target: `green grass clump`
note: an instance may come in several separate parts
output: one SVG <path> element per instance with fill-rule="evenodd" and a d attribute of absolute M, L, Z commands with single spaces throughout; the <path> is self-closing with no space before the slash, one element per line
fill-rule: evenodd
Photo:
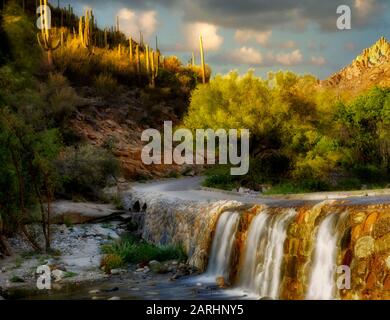
<path fill-rule="evenodd" d="M 64 278 L 72 278 L 78 275 L 77 273 L 69 271 L 67 271 L 66 273 L 65 271 Z"/>
<path fill-rule="evenodd" d="M 13 283 L 24 283 L 25 281 L 21 278 L 18 276 L 14 275 L 10 278 L 10 282 Z"/>
<path fill-rule="evenodd" d="M 122 258 L 118 254 L 112 253 L 113 254 L 108 254 L 104 256 L 101 262 L 101 266 L 107 274 L 111 270 L 120 268 L 124 266 L 124 262 Z"/>
<path fill-rule="evenodd" d="M 121 239 L 111 244 L 102 246 L 102 252 L 108 255 L 112 255 L 119 256 L 124 262 L 129 263 L 146 263 L 152 260 L 156 260 L 161 262 L 173 259 L 176 259 L 182 261 L 186 259 L 186 255 L 183 248 L 180 246 L 168 245 L 170 246 L 157 246 L 144 242 L 133 237 L 126 236 Z"/>

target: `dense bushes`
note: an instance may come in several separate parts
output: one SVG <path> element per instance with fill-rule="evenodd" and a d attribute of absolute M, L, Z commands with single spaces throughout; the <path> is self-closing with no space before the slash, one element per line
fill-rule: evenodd
<path fill-rule="evenodd" d="M 200 128 L 249 129 L 251 133 L 251 164 L 249 174 L 238 182 L 250 187 L 260 183 L 270 183 L 281 186 L 287 182 L 297 190 L 327 190 L 345 187 L 355 188 L 364 184 L 384 183 L 389 179 L 390 143 L 390 89 L 375 88 L 353 101 L 341 101 L 331 89 L 322 88 L 312 76 L 298 76 L 290 72 L 271 73 L 265 81 L 256 77 L 250 72 L 241 78 L 234 72 L 226 76 L 218 76 L 207 86 L 199 86 L 193 93 L 189 110 L 185 120 L 185 125 L 193 130 Z M 216 174 L 212 171 L 205 183 L 210 186 L 224 186 L 228 188 L 237 183 L 225 173 Z"/>
<path fill-rule="evenodd" d="M 73 197 L 80 196 L 95 200 L 101 198 L 101 190 L 107 183 L 107 179 L 111 178 L 115 179 L 119 172 L 119 163 L 110 152 L 102 148 L 96 147 L 89 145 L 83 145 L 75 147 L 67 147 L 56 162 L 56 166 L 58 173 L 61 177 L 62 183 L 61 193 L 67 197 Z"/>

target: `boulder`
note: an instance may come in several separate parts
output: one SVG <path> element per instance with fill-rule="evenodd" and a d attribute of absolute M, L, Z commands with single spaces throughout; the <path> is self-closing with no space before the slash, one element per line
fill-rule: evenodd
<path fill-rule="evenodd" d="M 374 251 L 375 245 L 375 240 L 370 236 L 365 236 L 358 239 L 355 245 L 355 253 L 356 257 L 361 258 L 366 258 L 370 256 Z"/>
<path fill-rule="evenodd" d="M 91 295 L 96 295 L 100 293 L 100 290 L 98 289 L 93 289 L 95 290 L 90 290 L 89 293 Z"/>
<path fill-rule="evenodd" d="M 149 262 L 149 266 L 150 270 L 154 272 L 155 273 L 163 274 L 168 272 L 169 271 L 167 266 L 166 265 L 155 260 Z"/>
<path fill-rule="evenodd" d="M 56 269 L 51 272 L 52 274 L 53 279 L 54 277 L 55 282 L 59 282 L 63 280 L 65 276 L 65 272 L 61 270 L 57 269 Z"/>
<path fill-rule="evenodd" d="M 110 272 L 111 275 L 119 275 L 127 272 L 125 271 L 127 270 L 121 269 L 111 269 Z"/>
<path fill-rule="evenodd" d="M 216 283 L 219 288 L 224 288 L 226 287 L 226 283 L 224 277 L 222 276 L 220 276 L 216 278 Z"/>
<path fill-rule="evenodd" d="M 117 211 L 113 205 L 109 204 L 83 203 L 79 203 L 70 201 L 57 201 L 52 204 L 52 224 L 64 224 L 65 221 L 72 224 L 80 224 L 95 220 L 95 219 L 102 218 L 109 216 L 113 214 Z"/>

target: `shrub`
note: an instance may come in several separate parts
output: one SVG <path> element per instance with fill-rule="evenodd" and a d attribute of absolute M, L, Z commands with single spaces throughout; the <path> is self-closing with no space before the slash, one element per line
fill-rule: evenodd
<path fill-rule="evenodd" d="M 119 91 L 119 85 L 117 80 L 113 78 L 111 74 L 107 73 L 103 73 L 98 75 L 98 76 L 94 78 L 94 86 L 96 90 L 97 94 L 104 98 L 108 98 L 113 97 L 117 95 Z"/>
<path fill-rule="evenodd" d="M 70 117 L 76 109 L 79 99 L 74 89 L 69 84 L 67 79 L 61 73 L 54 73 L 49 75 L 48 81 L 41 85 L 41 94 L 43 101 L 42 110 L 47 121 L 53 126 L 57 126 L 62 127 L 66 125 Z"/>
<path fill-rule="evenodd" d="M 124 266 L 124 262 L 121 257 L 117 254 L 106 254 L 102 259 L 101 263 L 101 267 L 105 269 L 103 270 L 107 273 L 109 273 L 111 269 L 116 269 L 120 268 Z"/>
<path fill-rule="evenodd" d="M 84 145 L 76 147 L 67 147 L 56 163 L 59 174 L 62 176 L 62 193 L 71 198 L 76 195 L 81 195 L 87 198 L 94 199 L 101 199 L 101 190 L 106 184 L 108 177 L 112 176 L 116 177 L 119 172 L 119 164 L 116 158 L 108 151 L 102 148 L 89 145 Z"/>

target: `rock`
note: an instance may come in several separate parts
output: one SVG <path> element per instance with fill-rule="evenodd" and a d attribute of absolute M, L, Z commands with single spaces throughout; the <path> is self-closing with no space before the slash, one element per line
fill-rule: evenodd
<path fill-rule="evenodd" d="M 145 274 L 150 272 L 150 268 L 146 266 L 145 268 L 144 266 L 143 273 L 145 273 Z"/>
<path fill-rule="evenodd" d="M 374 251 L 375 245 L 375 240 L 370 236 L 365 236 L 358 239 L 355 245 L 355 253 L 356 257 L 361 258 L 366 258 L 370 256 Z"/>
<path fill-rule="evenodd" d="M 366 218 L 366 213 L 364 212 L 358 212 L 353 214 L 351 219 L 353 224 L 355 225 L 360 224 L 364 222 Z"/>
<path fill-rule="evenodd" d="M 378 213 L 371 213 L 367 218 L 364 224 L 363 232 L 366 233 L 371 233 L 376 222 L 378 217 Z"/>
<path fill-rule="evenodd" d="M 226 287 L 226 283 L 224 277 L 220 276 L 216 278 L 216 283 L 219 288 L 224 288 Z"/>
<path fill-rule="evenodd" d="M 175 260 L 170 263 L 174 266 L 178 265 L 178 262 Z"/>
<path fill-rule="evenodd" d="M 51 272 L 51 273 L 54 278 L 55 283 L 56 282 L 60 282 L 63 278 L 64 280 L 65 274 L 65 272 L 61 270 L 57 269 L 56 269 Z"/>
<path fill-rule="evenodd" d="M 386 265 L 389 270 L 390 268 L 390 255 L 389 255 L 386 260 Z"/>
<path fill-rule="evenodd" d="M 164 264 L 154 260 L 154 261 L 149 262 L 150 271 L 151 269 L 153 272 L 163 274 L 169 272 L 169 271 L 168 267 Z"/>
<path fill-rule="evenodd" d="M 252 191 L 250 189 L 242 187 L 240 187 L 238 191 L 239 193 L 244 194 L 249 193 Z"/>
<path fill-rule="evenodd" d="M 389 217 L 382 219 L 378 220 L 376 224 L 374 226 L 373 232 L 373 236 L 376 240 L 377 239 L 389 233 L 390 233 L 390 217 Z"/>
<path fill-rule="evenodd" d="M 390 252 L 390 233 L 388 233 L 375 241 L 375 251 L 380 254 Z"/>
<path fill-rule="evenodd" d="M 155 260 L 153 260 L 149 262 L 149 267 L 152 268 L 154 267 L 152 266 L 159 266 L 161 263 Z"/>
<path fill-rule="evenodd" d="M 143 272 L 144 270 L 144 268 L 139 268 L 135 271 L 138 272 Z"/>
<path fill-rule="evenodd" d="M 63 225 L 60 225 L 58 231 L 61 233 L 68 233 L 68 229 L 66 225 L 65 224 L 61 224 Z"/>
<path fill-rule="evenodd" d="M 6 272 L 6 268 L 4 267 L 2 267 L 0 271 L 1 273 L 5 273 Z"/>
<path fill-rule="evenodd" d="M 96 225 L 91 229 L 90 234 L 94 236 L 100 236 L 113 239 L 116 240 L 120 238 L 118 234 L 113 230 L 109 228 L 103 228 L 103 227 L 99 225 Z"/>
<path fill-rule="evenodd" d="M 55 282 L 59 282 L 62 281 L 65 276 L 65 272 L 61 270 L 57 269 L 56 269 L 51 272 L 51 273 L 55 280 Z"/>
<path fill-rule="evenodd" d="M 1 295 L 0 297 L 0 301 L 4 301 L 5 300 Z"/>
<path fill-rule="evenodd" d="M 122 274 L 126 272 L 126 270 L 122 269 L 112 269 L 111 271 L 110 269 L 110 274 L 113 275 L 117 275 Z"/>
<path fill-rule="evenodd" d="M 110 301 L 111 300 L 112 301 L 121 300 L 121 298 L 119 297 L 115 296 L 108 299 Z"/>
<path fill-rule="evenodd" d="M 96 295 L 100 293 L 100 290 L 98 289 L 93 289 L 95 290 L 90 290 L 89 293 L 91 295 Z"/>
<path fill-rule="evenodd" d="M 52 222 L 55 223 L 64 223 L 65 220 L 69 221 L 72 224 L 78 224 L 83 223 L 94 220 L 94 219 L 106 217 L 116 212 L 115 207 L 110 204 L 81 203 L 74 202 L 70 201 L 57 201 L 52 204 L 52 213 L 53 211 Z"/>

